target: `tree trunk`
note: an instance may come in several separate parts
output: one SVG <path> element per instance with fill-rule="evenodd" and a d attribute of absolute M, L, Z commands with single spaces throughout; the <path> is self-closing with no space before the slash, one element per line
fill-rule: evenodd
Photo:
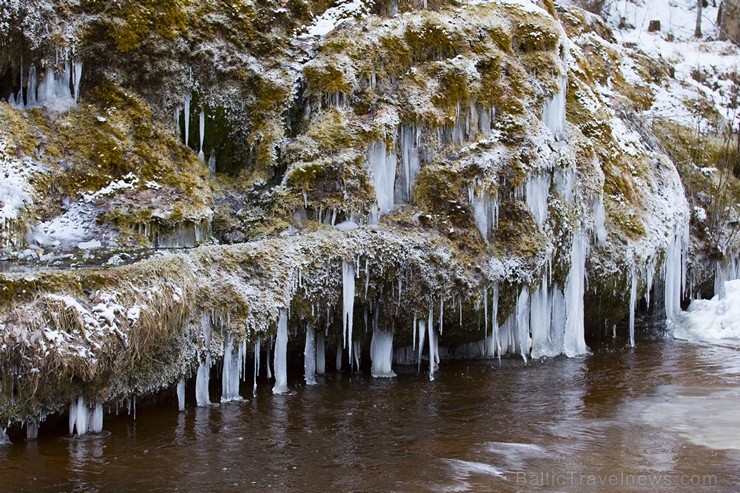
<path fill-rule="evenodd" d="M 702 22 L 702 18 L 703 0 L 697 0 L 697 12 L 696 19 L 695 38 L 702 38 L 702 32 L 701 28 Z"/>

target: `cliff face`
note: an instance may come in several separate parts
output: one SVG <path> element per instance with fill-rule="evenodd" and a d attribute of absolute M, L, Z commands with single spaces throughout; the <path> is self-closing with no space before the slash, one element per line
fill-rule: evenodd
<path fill-rule="evenodd" d="M 35 420 L 75 400 L 98 403 L 152 393 L 198 370 L 199 390 L 214 361 L 243 366 L 247 351 L 259 355 L 279 327 L 289 327 L 291 344 L 322 327 L 316 350 L 346 348 L 345 364 L 370 349 L 374 363 L 394 353 L 377 350 L 390 332 L 395 343 L 398 363 L 429 359 L 430 376 L 448 343 L 458 347 L 449 356 L 520 355 L 524 357 L 586 353 L 585 334 L 634 312 L 636 300 L 658 288 L 668 317 L 680 310 L 691 215 L 677 167 L 639 114 L 652 105 L 657 89 L 671 85 L 671 65 L 618 45 L 605 22 L 576 8 L 509 0 L 492 2 L 394 1 L 192 3 L 174 0 L 167 2 L 47 2 L 34 7 L 0 2 L 4 31 L 1 90 L 12 95 L 0 108 L 0 146 L 3 265 L 9 271 L 0 278 L 0 421 Z M 284 378 L 285 366 L 276 358 L 274 371 Z M 201 246 L 176 253 L 162 248 Z M 224 383 L 224 397 L 236 392 Z"/>

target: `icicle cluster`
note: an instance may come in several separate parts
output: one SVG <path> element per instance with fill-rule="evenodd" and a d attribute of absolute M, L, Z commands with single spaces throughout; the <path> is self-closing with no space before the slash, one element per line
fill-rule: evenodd
<path fill-rule="evenodd" d="M 63 70 L 58 73 L 53 70 L 51 66 L 47 66 L 45 73 L 41 81 L 37 81 L 37 70 L 34 64 L 30 66 L 27 83 L 24 87 L 23 75 L 21 75 L 20 88 L 17 94 L 10 94 L 7 102 L 19 109 L 28 109 L 43 107 L 53 112 L 63 112 L 75 107 L 78 101 L 82 72 L 82 62 L 68 60 L 64 61 Z"/>

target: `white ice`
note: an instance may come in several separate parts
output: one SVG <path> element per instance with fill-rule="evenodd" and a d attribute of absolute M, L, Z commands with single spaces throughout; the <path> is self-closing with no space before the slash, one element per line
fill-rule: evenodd
<path fill-rule="evenodd" d="M 396 376 L 391 367 L 393 352 L 393 333 L 376 327 L 373 332 L 370 349 L 371 361 L 371 373 L 373 377 L 394 377 Z"/>
<path fill-rule="evenodd" d="M 288 315 L 286 309 L 280 309 L 279 314 L 277 333 L 275 344 L 274 365 L 275 379 L 275 383 L 272 390 L 274 394 L 280 394 L 288 392 L 287 381 L 287 355 L 288 333 Z"/>

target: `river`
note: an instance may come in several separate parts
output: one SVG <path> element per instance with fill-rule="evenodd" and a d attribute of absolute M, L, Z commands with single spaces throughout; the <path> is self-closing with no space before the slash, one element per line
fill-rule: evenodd
<path fill-rule="evenodd" d="M 43 429 L 37 441 L 0 446 L 0 492 L 100 491 L 105 492 L 154 491 L 377 491 L 381 492 L 518 491 L 618 492 L 645 491 L 736 492 L 740 486 L 740 352 L 737 348 L 692 344 L 655 334 L 639 339 L 635 350 L 625 346 L 625 340 L 590 341 L 594 352 L 586 357 L 547 359 L 525 363 L 521 360 L 444 362 L 434 382 L 410 368 L 392 379 L 373 379 L 369 375 L 331 374 L 319 378 L 316 386 L 306 387 L 291 373 L 289 395 L 272 395 L 269 385 L 262 385 L 248 401 L 197 409 L 190 397 L 186 411 L 178 412 L 174 391 L 155 406 L 139 407 L 135 418 L 122 410 L 118 416 L 106 416 L 105 431 L 101 436 L 68 437 L 65 423 Z"/>

